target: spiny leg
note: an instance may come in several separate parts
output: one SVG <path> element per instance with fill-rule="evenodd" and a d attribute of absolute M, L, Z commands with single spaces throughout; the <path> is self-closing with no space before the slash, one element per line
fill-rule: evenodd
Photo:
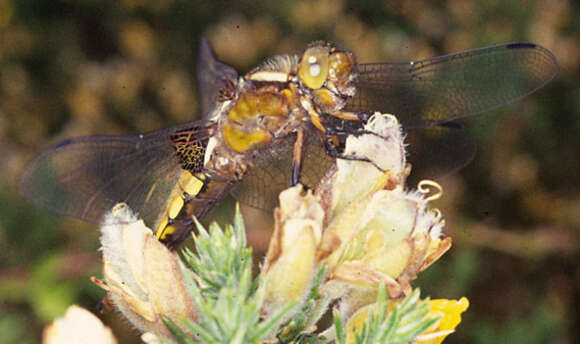
<path fill-rule="evenodd" d="M 363 135 L 372 135 L 380 138 L 386 140 L 390 139 L 389 138 L 372 131 L 362 129 L 354 130 L 342 130 L 338 129 L 326 128 L 325 134 L 327 135 L 340 136 L 345 136 L 352 135 L 357 137 Z"/>
<path fill-rule="evenodd" d="M 331 142 L 331 138 L 327 136 L 324 141 L 325 147 L 327 152 L 332 158 L 353 161 L 357 161 L 366 162 L 371 164 L 381 172 L 385 172 L 385 170 L 379 166 L 373 161 L 367 157 L 363 157 L 352 155 L 345 154 L 338 152 L 337 147 Z M 377 135 L 381 138 L 383 136 Z"/>
<path fill-rule="evenodd" d="M 296 140 L 294 144 L 293 157 L 292 163 L 291 186 L 297 185 L 300 181 L 303 160 L 304 140 L 304 132 L 303 128 L 298 128 L 297 133 Z"/>

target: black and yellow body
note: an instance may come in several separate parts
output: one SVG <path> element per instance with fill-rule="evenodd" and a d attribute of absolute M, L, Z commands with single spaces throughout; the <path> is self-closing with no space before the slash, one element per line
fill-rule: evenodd
<path fill-rule="evenodd" d="M 222 198 L 231 191 L 240 201 L 259 207 L 271 207 L 271 202 L 262 201 L 268 193 L 277 193 L 290 184 L 301 182 L 314 186 L 336 158 L 368 161 L 360 157 L 342 155 L 346 135 L 362 133 L 363 122 L 375 111 L 396 115 L 412 140 L 417 128 L 438 132 L 409 147 L 423 149 L 423 155 L 412 157 L 415 162 L 432 162 L 424 171 L 448 172 L 463 166 L 472 158 L 475 147 L 453 119 L 482 113 L 520 98 L 536 90 L 553 78 L 557 70 L 556 60 L 548 50 L 532 43 L 510 43 L 412 62 L 358 64 L 353 54 L 329 44 L 319 42 L 309 45 L 301 56 L 287 55 L 272 58 L 243 76 L 216 59 L 207 41 L 202 40 L 198 73 L 202 109 L 206 119 L 142 135 L 81 137 L 66 140 L 47 149 L 34 160 L 23 173 L 20 184 L 20 193 L 35 203 L 61 214 L 100 224 L 106 214 L 118 203 L 125 203 L 154 229 L 157 237 L 169 247 L 176 247 L 194 227 L 194 218 L 202 218 Z"/>
<path fill-rule="evenodd" d="M 311 125 L 318 129 L 320 145 L 326 140 L 322 113 L 339 113 L 346 101 L 354 92 L 353 82 L 356 76 L 354 72 L 355 61 L 351 53 L 341 51 L 326 44 L 319 43 L 310 47 L 300 59 L 294 56 L 282 56 L 270 60 L 262 66 L 233 82 L 223 85 L 230 89 L 219 92 L 228 95 L 221 98 L 220 109 L 213 120 L 208 140 L 204 145 L 203 168 L 196 164 L 183 164 L 183 170 L 155 226 L 157 237 L 171 247 L 182 240 L 193 227 L 193 217 L 201 218 L 242 179 L 248 170 L 252 168 L 258 154 L 263 154 L 265 148 L 278 145 L 280 141 L 287 142 L 288 135 L 296 135 L 293 152 L 292 177 L 288 180 L 288 184 L 298 182 L 302 164 L 302 126 Z M 190 146 L 199 146 L 200 139 L 206 139 L 207 135 L 196 133 L 182 133 L 173 141 L 181 143 L 175 151 L 180 161 L 189 161 L 201 158 L 197 149 L 186 149 Z"/>

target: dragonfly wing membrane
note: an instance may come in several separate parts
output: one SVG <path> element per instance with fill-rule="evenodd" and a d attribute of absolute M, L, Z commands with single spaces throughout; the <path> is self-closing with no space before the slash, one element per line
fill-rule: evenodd
<path fill-rule="evenodd" d="M 268 154 L 258 154 L 259 158 L 254 162 L 253 166 L 246 174 L 241 182 L 231 192 L 234 197 L 243 204 L 267 211 L 273 210 L 278 204 L 278 194 L 290 186 L 292 171 L 293 143 L 296 137 L 292 135 L 288 138 L 274 147 L 268 147 Z M 306 134 L 303 149 L 303 159 L 300 182 L 308 188 L 314 188 L 334 163 L 334 159 L 327 154 L 326 150 L 320 143 L 316 134 L 312 133 L 312 135 Z"/>
<path fill-rule="evenodd" d="M 198 60 L 197 65 L 197 72 L 198 84 L 202 113 L 204 119 L 209 120 L 218 101 L 220 90 L 228 83 L 235 84 L 237 80 L 238 75 L 235 69 L 217 60 L 209 42 L 203 37 L 200 43 Z"/>
<path fill-rule="evenodd" d="M 31 163 L 25 171 L 20 182 L 20 192 L 24 197 L 41 206 L 61 214 L 77 218 L 97 224 L 102 222 L 104 214 L 119 202 L 124 202 L 141 217 L 150 220 L 154 220 L 167 198 L 183 170 L 174 152 L 170 136 L 177 131 L 193 125 L 192 123 L 178 127 L 170 128 L 144 135 L 118 136 L 99 136 L 75 138 L 64 141 L 48 149 Z"/>
<path fill-rule="evenodd" d="M 408 178 L 409 185 L 413 185 L 423 179 L 430 179 L 450 174 L 459 170 L 471 162 L 475 155 L 477 148 L 475 138 L 461 124 L 453 122 L 445 122 L 443 123 L 433 124 L 427 127 L 418 129 L 411 129 L 406 131 L 405 141 L 407 153 L 407 159 L 412 165 L 411 173 Z"/>
<path fill-rule="evenodd" d="M 347 110 L 359 112 L 378 111 L 395 114 L 406 128 L 421 127 L 435 121 L 445 121 L 479 114 L 499 107 L 526 96 L 544 85 L 554 77 L 558 70 L 556 59 L 547 49 L 533 43 L 510 43 L 406 63 L 371 63 L 358 65 L 359 77 L 357 83 L 357 92 L 347 105 Z"/>

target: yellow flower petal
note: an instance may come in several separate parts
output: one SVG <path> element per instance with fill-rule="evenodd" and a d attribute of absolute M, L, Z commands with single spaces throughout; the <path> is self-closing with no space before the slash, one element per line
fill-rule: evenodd
<path fill-rule="evenodd" d="M 442 318 L 436 323 L 434 328 L 429 329 L 426 334 L 430 333 L 435 334 L 442 331 L 442 335 L 437 337 L 418 341 L 422 344 L 438 344 L 442 342 L 448 334 L 456 328 L 461 321 L 461 314 L 467 310 L 469 306 L 469 300 L 465 297 L 463 297 L 459 300 L 437 299 L 428 301 L 428 304 L 430 309 L 429 314 L 436 316 L 442 316 Z"/>

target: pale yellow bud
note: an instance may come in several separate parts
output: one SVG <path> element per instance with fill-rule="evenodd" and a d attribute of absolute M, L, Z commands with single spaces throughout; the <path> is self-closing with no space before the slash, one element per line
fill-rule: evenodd
<path fill-rule="evenodd" d="M 372 192 L 385 188 L 391 188 L 404 183 L 407 174 L 402 131 L 396 118 L 390 115 L 375 113 L 365 126 L 364 130 L 371 131 L 377 135 L 348 136 L 347 140 L 344 155 L 371 159 L 374 164 L 366 162 L 337 159 L 337 172 L 334 176 L 332 202 L 333 215 L 341 212 L 344 207 Z"/>
<path fill-rule="evenodd" d="M 55 320 L 43 330 L 43 344 L 76 344 L 80 343 L 93 344 L 116 344 L 117 342 L 109 328 L 103 325 L 101 321 L 93 314 L 75 305 L 71 305 L 67 310 L 64 316 Z"/>
<path fill-rule="evenodd" d="M 267 280 L 266 294 L 263 309 L 266 314 L 270 314 L 278 310 L 289 302 L 294 301 L 301 302 L 307 295 L 310 290 L 313 278 L 316 272 L 316 249 L 320 242 L 324 212 L 310 191 L 302 195 L 302 186 L 296 186 L 283 191 L 280 195 L 280 207 L 275 210 L 275 228 L 263 268 L 263 272 Z"/>
<path fill-rule="evenodd" d="M 181 325 L 181 318 L 196 319 L 196 314 L 193 302 L 187 291 L 177 255 L 169 250 L 154 237 L 151 230 L 145 226 L 142 220 L 137 220 L 125 204 L 118 204 L 106 218 L 104 224 L 101 228 L 102 234 L 101 239 L 104 264 L 104 281 L 95 280 L 97 284 L 108 291 L 108 296 L 113 303 L 134 326 L 143 332 L 151 332 L 155 334 L 168 337 L 169 333 L 162 321 L 161 316 L 165 316 L 173 320 L 176 324 Z"/>
<path fill-rule="evenodd" d="M 333 208 L 317 254 L 318 259 L 324 263 L 328 273 L 327 280 L 343 281 L 356 288 L 375 288 L 382 284 L 386 285 L 390 297 L 397 297 L 411 290 L 410 283 L 416 275 L 440 257 L 450 247 L 451 239 L 441 240 L 444 223 L 438 211 L 428 210 L 427 203 L 440 196 L 440 192 L 434 196 L 426 197 L 428 186 L 441 189 L 435 182 L 423 181 L 418 191 L 404 191 L 404 182 L 408 172 L 405 162 L 405 153 L 401 130 L 395 118 L 389 115 L 374 114 L 366 129 L 378 135 L 366 134 L 348 138 L 345 155 L 365 157 L 374 162 L 338 160 L 336 174 L 323 182 L 321 198 L 331 195 Z M 335 285 L 327 284 L 325 288 L 336 290 Z"/>
<path fill-rule="evenodd" d="M 146 332 L 141 335 L 141 339 L 144 343 L 149 344 L 162 344 L 162 342 L 160 338 L 156 335 L 150 332 Z"/>

